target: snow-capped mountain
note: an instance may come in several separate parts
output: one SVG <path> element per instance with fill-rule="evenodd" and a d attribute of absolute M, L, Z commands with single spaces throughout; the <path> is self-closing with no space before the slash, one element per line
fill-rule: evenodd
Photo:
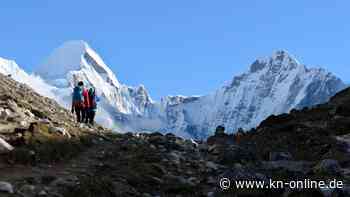
<path fill-rule="evenodd" d="M 249 71 L 241 75 L 234 77 L 230 84 L 222 87 L 213 93 L 202 97 L 170 98 L 177 101 L 166 108 L 168 124 L 167 130 L 184 131 L 194 137 L 199 138 L 205 137 L 214 130 L 217 125 L 224 125 L 228 131 L 235 132 L 238 128 L 249 129 L 255 127 L 262 121 L 272 114 L 276 115 L 287 112 L 294 108 L 300 108 L 326 102 L 329 98 L 342 89 L 346 87 L 344 83 L 337 77 L 323 69 L 318 68 L 308 69 L 285 51 L 277 51 L 272 56 L 263 59 L 257 60 L 251 65 Z"/>
<path fill-rule="evenodd" d="M 7 74 L 12 74 L 15 79 L 23 83 L 27 83 L 40 93 L 55 99 L 65 107 L 70 108 L 72 87 L 79 81 L 84 81 L 86 85 L 95 87 L 101 100 L 97 117 L 99 123 L 119 131 L 150 131 L 171 132 L 187 138 L 205 138 L 213 132 L 216 126 L 221 125 L 225 126 L 228 131 L 234 132 L 239 128 L 249 129 L 256 126 L 271 114 L 280 114 L 289 111 L 294 108 L 299 108 L 325 102 L 338 91 L 345 88 L 345 84 L 337 77 L 323 69 L 308 69 L 285 51 L 277 51 L 270 57 L 257 60 L 252 64 L 247 72 L 235 77 L 229 84 L 225 85 L 214 92 L 204 96 L 169 96 L 162 98 L 160 102 L 153 101 L 144 86 L 132 87 L 120 83 L 115 75 L 98 54 L 85 41 L 68 41 L 58 48 L 39 66 L 34 75 L 28 75 L 13 62 L 0 61 L 0 72 Z M 39 84 L 33 86 L 31 78 L 35 78 Z"/>
<path fill-rule="evenodd" d="M 70 98 L 72 88 L 79 81 L 83 81 L 87 87 L 91 86 L 95 88 L 100 99 L 101 97 L 100 110 L 97 116 L 99 122 L 106 126 L 119 130 L 133 130 L 139 128 L 146 128 L 150 127 L 148 122 L 152 122 L 155 126 L 155 121 L 159 118 L 153 118 L 157 109 L 155 105 L 143 85 L 136 87 L 130 87 L 119 83 L 115 75 L 96 52 L 84 41 L 70 41 L 65 43 L 54 51 L 42 65 L 38 67 L 36 74 L 40 75 L 45 80 L 51 85 L 56 87 L 62 90 L 58 97 L 64 97 L 66 101 L 65 105 L 69 107 L 71 99 Z M 161 127 L 157 124 L 157 128 Z"/>

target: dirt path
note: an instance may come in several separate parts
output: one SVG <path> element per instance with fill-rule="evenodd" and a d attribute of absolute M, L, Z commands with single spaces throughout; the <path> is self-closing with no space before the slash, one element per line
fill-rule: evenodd
<path fill-rule="evenodd" d="M 0 181 L 7 181 L 11 182 L 21 180 L 25 178 L 38 178 L 50 176 L 55 177 L 59 177 L 64 179 L 73 177 L 74 176 L 90 174 L 92 168 L 100 163 L 98 156 L 104 151 L 114 145 L 111 143 L 113 142 L 103 141 L 89 148 L 72 159 L 68 161 L 62 161 L 58 163 L 50 165 L 46 164 L 41 164 L 37 166 L 21 165 L 0 164 Z"/>

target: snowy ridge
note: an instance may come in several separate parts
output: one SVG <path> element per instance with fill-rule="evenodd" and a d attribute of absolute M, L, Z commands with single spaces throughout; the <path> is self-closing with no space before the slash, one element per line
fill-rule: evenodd
<path fill-rule="evenodd" d="M 17 81 L 28 85 L 40 94 L 46 96 L 50 98 L 54 98 L 54 93 L 57 89 L 49 85 L 37 75 L 30 75 L 28 74 L 17 65 L 15 61 L 11 60 L 8 60 L 0 57 L 0 73 L 11 76 L 13 79 Z"/>
<path fill-rule="evenodd" d="M 273 114 L 279 114 L 287 112 L 294 108 L 299 108 L 325 102 L 337 92 L 345 87 L 344 83 L 332 74 L 322 69 L 308 69 L 302 65 L 285 51 L 276 51 L 272 56 L 263 59 L 257 60 L 251 65 L 249 71 L 241 75 L 234 77 L 231 83 L 220 88 L 216 92 L 200 98 L 192 102 L 179 104 L 173 107 L 167 109 L 170 115 L 171 123 L 167 125 L 169 130 L 184 131 L 197 138 L 204 138 L 214 130 L 217 125 L 224 125 L 229 131 L 234 132 L 239 128 L 248 129 L 255 127 L 263 120 Z"/>
<path fill-rule="evenodd" d="M 97 116 L 97 121 L 101 124 L 121 132 L 158 131 L 165 133 L 170 132 L 186 138 L 206 138 L 214 131 L 216 126 L 223 125 L 231 132 L 235 132 L 239 128 L 249 129 L 256 126 L 263 120 L 273 114 L 279 114 L 287 112 L 294 108 L 299 108 L 325 102 L 338 91 L 345 88 L 345 84 L 331 73 L 323 69 L 308 69 L 287 52 L 282 50 L 274 52 L 271 57 L 262 58 L 257 60 L 252 64 L 247 72 L 235 77 L 229 82 L 214 92 L 203 96 L 169 96 L 162 98 L 160 102 L 153 101 L 144 86 L 132 87 L 120 83 L 115 75 L 98 54 L 85 41 L 69 41 L 57 48 L 38 68 L 35 75 L 29 75 L 22 70 L 12 61 L 0 59 L 0 72 L 13 75 L 15 79 L 31 86 L 40 93 L 55 99 L 62 105 L 68 108 L 70 107 L 72 87 L 79 81 L 84 81 L 87 86 L 95 87 L 98 95 L 101 99 Z"/>

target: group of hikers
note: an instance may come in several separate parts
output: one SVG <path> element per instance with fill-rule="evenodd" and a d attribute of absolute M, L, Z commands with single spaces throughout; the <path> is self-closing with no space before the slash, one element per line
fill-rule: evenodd
<path fill-rule="evenodd" d="M 84 83 L 80 80 L 75 87 L 74 87 L 72 95 L 72 105 L 71 112 L 76 114 L 76 118 L 78 123 L 84 123 L 93 125 L 97 109 L 97 103 L 99 100 L 97 96 L 96 97 L 96 92 L 94 88 L 92 87 L 88 89 L 84 87 Z"/>

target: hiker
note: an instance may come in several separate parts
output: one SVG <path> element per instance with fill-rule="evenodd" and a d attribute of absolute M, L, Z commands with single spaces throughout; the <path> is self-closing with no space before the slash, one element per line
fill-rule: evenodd
<path fill-rule="evenodd" d="M 89 90 L 88 95 L 89 93 L 89 101 L 90 107 L 88 111 L 88 123 L 92 125 L 94 124 L 94 119 L 96 114 L 97 108 L 97 103 L 99 100 L 99 99 L 96 95 L 96 93 L 95 88 L 91 87 Z"/>
<path fill-rule="evenodd" d="M 89 95 L 89 90 L 87 88 L 83 88 L 83 92 L 82 93 L 84 100 L 83 110 L 82 117 L 83 115 L 82 122 L 87 124 L 89 119 L 90 102 Z"/>
<path fill-rule="evenodd" d="M 86 94 L 86 90 L 84 87 L 84 83 L 81 81 L 80 80 L 75 88 L 74 86 L 72 97 L 72 110 L 71 108 L 72 113 L 76 113 L 77 122 L 82 123 L 83 123 L 86 118 L 86 103 L 88 103 L 89 102 L 86 96 L 83 95 Z"/>

